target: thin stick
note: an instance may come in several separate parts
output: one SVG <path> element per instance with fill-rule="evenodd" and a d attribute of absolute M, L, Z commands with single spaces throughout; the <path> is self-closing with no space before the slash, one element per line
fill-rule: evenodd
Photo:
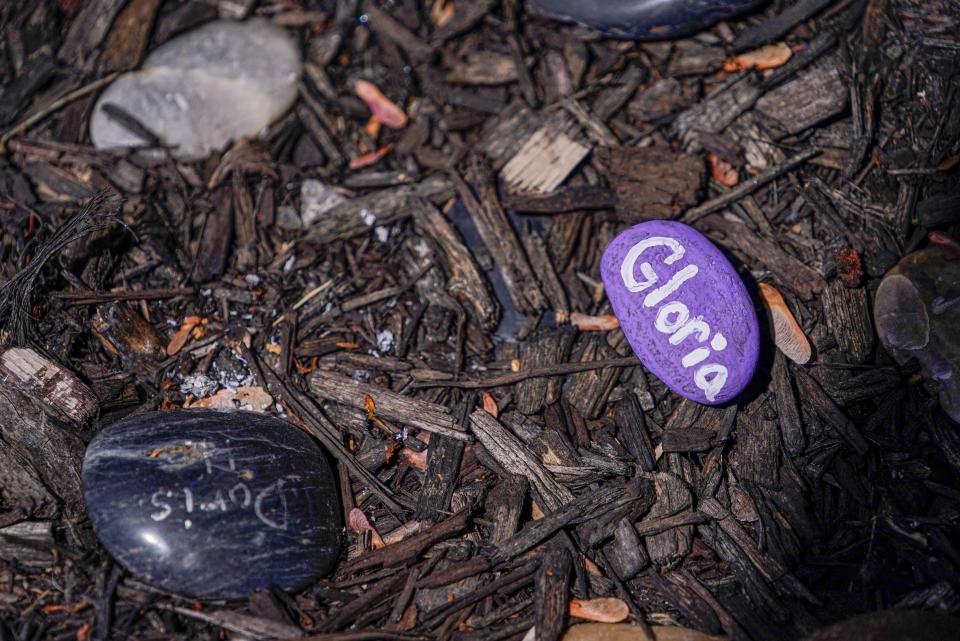
<path fill-rule="evenodd" d="M 742 198 L 767 183 L 798 166 L 814 156 L 820 153 L 818 149 L 808 149 L 789 158 L 782 164 L 772 168 L 742 183 L 730 191 L 693 208 L 687 210 L 680 218 L 683 223 L 691 224 L 706 215 L 722 208 Z"/>
<path fill-rule="evenodd" d="M 170 298 L 181 296 L 187 296 L 195 294 L 196 290 L 192 288 L 165 288 L 159 289 L 132 290 L 99 292 L 90 291 L 86 292 L 55 292 L 51 298 L 71 301 L 77 303 L 87 303 L 120 300 L 140 300 Z"/>
<path fill-rule="evenodd" d="M 635 356 L 576 363 L 566 363 L 491 377 L 483 380 L 467 381 L 422 381 L 414 384 L 415 388 L 436 387 L 447 387 L 465 389 L 478 389 L 508 385 L 532 378 L 571 374 L 598 369 L 635 366 L 640 363 Z"/>
<path fill-rule="evenodd" d="M 121 72 L 115 72 L 94 81 L 59 98 L 46 107 L 34 114 L 29 116 L 20 123 L 0 136 L 0 154 L 6 154 L 6 145 L 11 138 L 24 132 L 47 117 L 74 101 L 98 90 L 118 77 Z"/>

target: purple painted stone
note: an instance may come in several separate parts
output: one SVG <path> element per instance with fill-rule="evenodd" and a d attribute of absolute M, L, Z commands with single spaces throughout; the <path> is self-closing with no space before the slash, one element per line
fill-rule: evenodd
<path fill-rule="evenodd" d="M 738 395 L 753 377 L 759 354 L 759 326 L 750 296 L 732 265 L 708 239 L 687 225 L 669 221 L 652 221 L 637 225 L 618 235 L 605 250 L 601 263 L 601 275 L 612 307 L 633 350 L 647 369 L 659 378 L 673 391 L 691 400 L 710 405 L 724 404 Z"/>

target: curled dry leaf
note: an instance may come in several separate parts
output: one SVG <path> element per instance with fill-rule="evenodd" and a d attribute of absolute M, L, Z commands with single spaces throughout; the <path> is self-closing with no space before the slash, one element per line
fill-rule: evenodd
<path fill-rule="evenodd" d="M 941 248 L 949 260 L 955 260 L 960 258 L 960 242 L 947 233 L 940 231 L 934 231 L 927 234 L 931 244 Z"/>
<path fill-rule="evenodd" d="M 755 50 L 731 58 L 724 65 L 724 71 L 733 72 L 749 69 L 755 69 L 759 71 L 777 68 L 783 65 L 792 57 L 793 51 L 786 43 L 781 43 L 770 44 Z"/>
<path fill-rule="evenodd" d="M 392 146 L 389 145 L 372 152 L 365 153 L 358 157 L 351 159 L 349 163 L 349 169 L 354 170 L 361 169 L 374 164 L 383 158 L 392 150 Z"/>
<path fill-rule="evenodd" d="M 571 626 L 564 634 L 560 641 L 648 641 L 645 631 L 640 626 L 618 623 L 587 623 Z M 691 629 L 672 626 L 652 626 L 654 641 L 727 641 L 725 636 L 712 636 Z"/>
<path fill-rule="evenodd" d="M 499 408 L 497 403 L 493 396 L 488 393 L 484 392 L 482 396 L 484 410 L 496 418 L 499 416 Z"/>
<path fill-rule="evenodd" d="M 570 323 L 582 331 L 611 331 L 619 328 L 620 324 L 616 316 L 610 315 L 593 316 L 574 312 L 569 315 Z"/>
<path fill-rule="evenodd" d="M 239 387 L 235 389 L 224 389 L 211 396 L 200 399 L 184 406 L 188 408 L 227 409 L 239 409 L 257 412 L 263 412 L 273 405 L 274 398 L 261 387 L 255 385 L 248 387 Z"/>
<path fill-rule="evenodd" d="M 960 154 L 955 154 L 948 157 L 939 163 L 937 166 L 938 171 L 945 172 L 950 170 L 958 164 L 960 164 Z"/>
<path fill-rule="evenodd" d="M 723 160 L 714 153 L 709 153 L 708 158 L 711 168 L 712 178 L 726 187 L 733 187 L 737 185 L 739 181 L 739 175 L 736 169 L 729 163 Z"/>
<path fill-rule="evenodd" d="M 377 530 L 369 521 L 367 515 L 360 509 L 355 507 L 350 510 L 348 517 L 348 524 L 351 529 L 361 535 L 365 531 L 370 533 L 371 549 L 378 549 L 384 547 L 385 543 Z"/>
<path fill-rule="evenodd" d="M 799 364 L 806 364 L 811 359 L 811 347 L 807 338 L 786 304 L 780 292 L 775 288 L 762 282 L 759 286 L 761 295 L 771 316 L 774 343 L 787 357 Z"/>
<path fill-rule="evenodd" d="M 166 349 L 167 356 L 173 356 L 180 352 L 190 337 L 192 330 L 199 325 L 202 321 L 201 317 L 197 316 L 187 316 L 184 320 L 180 327 L 171 340 Z"/>
<path fill-rule="evenodd" d="M 531 501 L 531 518 L 536 521 L 544 518 L 545 514 L 536 501 Z"/>
<path fill-rule="evenodd" d="M 604 576 L 603 572 L 600 570 L 598 566 L 587 557 L 581 554 L 580 557 L 585 569 L 589 573 L 594 576 Z"/>
<path fill-rule="evenodd" d="M 455 13 L 455 6 L 453 0 L 434 0 L 431 9 L 431 19 L 437 28 L 443 27 L 452 19 Z"/>
<path fill-rule="evenodd" d="M 379 136 L 381 128 L 382 122 L 375 116 L 371 116 L 364 128 L 372 140 L 376 140 Z"/>
<path fill-rule="evenodd" d="M 385 423 L 381 419 L 376 416 L 376 405 L 375 401 L 371 395 L 365 393 L 364 398 L 364 407 L 367 412 L 367 419 L 372 423 L 376 425 L 390 435 L 391 431 Z"/>
<path fill-rule="evenodd" d="M 624 601 L 618 598 L 607 597 L 609 598 L 598 598 L 586 600 L 574 599 L 570 601 L 569 610 L 570 616 L 596 622 L 609 623 L 618 623 L 626 619 L 629 615 L 629 607 Z"/>
<path fill-rule="evenodd" d="M 355 87 L 356 95 L 365 102 L 375 117 L 388 127 L 395 129 L 404 128 L 408 122 L 407 116 L 403 109 L 384 95 L 377 86 L 367 80 L 357 80 Z"/>

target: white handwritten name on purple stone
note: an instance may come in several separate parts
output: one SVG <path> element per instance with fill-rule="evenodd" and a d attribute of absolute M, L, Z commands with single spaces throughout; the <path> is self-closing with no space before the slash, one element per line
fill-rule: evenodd
<path fill-rule="evenodd" d="M 703 363 L 711 354 L 711 349 L 719 353 L 727 347 L 727 340 L 719 331 L 711 337 L 711 326 L 699 315 L 691 318 L 689 307 L 680 301 L 665 302 L 658 308 L 654 326 L 659 332 L 669 335 L 668 343 L 678 345 L 693 334 L 699 343 L 705 343 L 709 339 L 709 347 L 696 347 L 681 358 L 681 365 L 687 369 Z M 664 236 L 653 236 L 636 243 L 631 247 L 621 265 L 620 274 L 626 288 L 632 293 L 642 293 L 661 282 L 660 276 L 649 262 L 636 263 L 647 249 L 659 246 L 667 247 L 671 252 L 663 261 L 664 265 L 672 266 L 685 256 L 686 250 L 678 240 Z M 643 305 L 647 308 L 655 308 L 697 275 L 700 269 L 698 265 L 689 263 L 674 272 L 666 282 L 644 296 Z M 728 376 L 728 369 L 720 363 L 705 363 L 695 370 L 694 382 L 710 401 L 714 401 L 723 388 Z M 644 279 L 638 282 L 635 274 L 638 268 Z"/>

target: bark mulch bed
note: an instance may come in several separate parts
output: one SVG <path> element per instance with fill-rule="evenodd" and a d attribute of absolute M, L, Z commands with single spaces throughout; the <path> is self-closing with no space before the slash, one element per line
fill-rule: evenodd
<path fill-rule="evenodd" d="M 0 211 L 3 341 L 45 355 L 72 389 L 70 407 L 4 379 L 0 397 L 0 639 L 255 638 L 494 640 L 561 637 L 572 599 L 619 598 L 637 626 L 668 625 L 755 641 L 798 639 L 833 621 L 872 609 L 919 608 L 957 614 L 960 604 L 960 435 L 910 366 L 899 368 L 877 343 L 870 306 L 881 275 L 935 231 L 950 233 L 958 218 L 960 10 L 951 0 L 781 1 L 756 14 L 671 43 L 619 41 L 535 17 L 515 0 L 280 1 L 41 0 L 0 5 Z M 247 404 L 260 403 L 309 430 L 332 452 L 343 491 L 346 551 L 334 575 L 297 594 L 266 590 L 241 603 L 198 602 L 154 591 L 110 563 L 85 517 L 78 473 L 85 445 L 99 428 L 131 413 L 209 403 Z M 628 225 L 658 217 L 689 222 L 729 254 L 761 309 L 759 282 L 778 288 L 815 348 L 810 364 L 797 366 L 775 348 L 765 328 L 760 371 L 737 405 L 714 409 L 683 400 L 645 372 L 616 328 L 598 276 L 605 244 Z M 205 162 L 183 163 L 93 150 L 86 132 L 97 89 L 173 35 L 217 16 L 219 11 L 268 16 L 300 37 L 307 63 L 298 104 L 259 141 L 240 142 Z M 411 116 L 406 129 L 374 132 L 351 84 L 361 77 L 372 81 Z M 347 198 L 302 229 L 295 228 L 304 180 L 317 180 Z M 742 68 L 735 55 L 784 42 L 793 57 L 769 70 Z M 120 12 L 131 12 L 152 29 L 121 28 Z"/>

